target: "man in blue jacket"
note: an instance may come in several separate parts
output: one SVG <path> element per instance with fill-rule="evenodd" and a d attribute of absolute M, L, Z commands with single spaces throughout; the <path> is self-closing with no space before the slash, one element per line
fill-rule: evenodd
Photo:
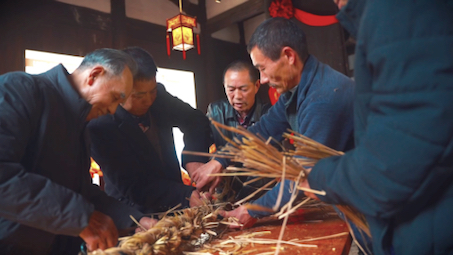
<path fill-rule="evenodd" d="M 281 18 L 273 18 L 265 21 L 256 29 L 250 41 L 248 48 L 253 63 L 260 72 L 261 83 L 269 83 L 269 86 L 274 87 L 281 96 L 275 105 L 253 126 L 248 129 L 250 132 L 258 134 L 265 138 L 271 137 L 281 140 L 283 133 L 290 129 L 294 130 L 336 150 L 345 151 L 353 147 L 352 135 L 353 131 L 353 101 L 354 83 L 351 79 L 320 62 L 313 56 L 308 54 L 305 36 L 302 30 L 292 21 Z M 247 210 L 242 206 L 232 212 L 228 212 L 226 216 L 234 216 L 245 223 L 255 217 L 262 216 L 257 212 Z M 259 205 L 272 208 L 276 201 L 276 196 L 280 186 L 276 187 L 254 202 Z M 285 190 L 282 205 L 289 201 L 290 195 L 289 184 L 285 183 Z M 228 164 L 227 160 L 215 159 L 218 164 L 225 168 Z"/>
<path fill-rule="evenodd" d="M 139 218 L 143 215 L 138 211 L 124 205 L 102 192 L 98 186 L 93 185 L 89 174 L 90 160 L 89 142 L 86 126 L 87 122 L 101 115 L 114 113 L 118 104 L 124 101 L 131 92 L 133 76 L 137 69 L 136 64 L 132 58 L 123 52 L 111 49 L 101 49 L 88 54 L 78 68 L 70 75 L 61 64 L 40 75 L 31 75 L 21 72 L 12 72 L 0 76 L 0 254 L 77 254 L 83 239 L 90 250 L 103 249 L 116 245 L 118 237 L 118 230 L 134 226 L 128 215 Z"/>
<path fill-rule="evenodd" d="M 352 205 L 366 216 L 372 236 L 374 254 L 453 254 L 453 67 L 453 0 L 427 1 L 399 1 L 397 5 L 391 0 L 371 1 L 350 1 L 337 17 L 357 40 L 355 67 L 357 87 L 355 99 L 355 148 L 340 157 L 333 157 L 322 160 L 312 169 L 304 186 L 326 191 L 326 195 L 317 198 L 329 203 Z"/>
<path fill-rule="evenodd" d="M 179 204 L 185 207 L 201 205 L 200 194 L 192 187 L 183 184 L 180 165 L 176 155 L 173 137 L 173 127 L 179 127 L 184 134 L 185 150 L 207 152 L 212 142 L 210 135 L 210 122 L 203 113 L 168 93 L 162 84 L 156 83 L 156 74 L 157 68 L 151 55 L 143 49 L 138 47 L 132 47 L 124 50 L 127 54 L 131 55 L 138 65 L 138 72 L 134 79 L 133 90 L 130 97 L 119 106 L 115 114 L 99 118 L 88 125 L 92 140 L 92 152 L 94 160 L 99 164 L 104 174 L 105 182 L 105 192 L 111 196 L 145 213 L 165 211 Z M 182 164 L 189 173 L 205 163 L 207 158 L 189 155 L 182 155 Z"/>

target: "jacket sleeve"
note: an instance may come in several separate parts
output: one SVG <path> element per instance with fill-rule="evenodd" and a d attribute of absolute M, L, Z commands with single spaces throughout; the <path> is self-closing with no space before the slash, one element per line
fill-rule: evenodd
<path fill-rule="evenodd" d="M 330 147 L 337 149 L 343 150 L 349 141 L 352 141 L 352 117 L 350 116 L 352 112 L 352 95 L 353 83 L 351 80 L 350 83 L 345 84 L 337 91 L 332 93 L 336 93 L 334 97 L 331 95 L 324 95 L 325 98 L 329 98 L 329 100 L 320 100 L 316 102 L 310 103 L 304 108 L 300 107 L 302 110 L 298 111 L 299 128 L 298 132 Z M 252 203 L 262 206 L 272 208 L 276 202 L 281 184 L 278 184 L 271 190 Z M 286 189 L 282 198 L 281 207 L 290 201 L 291 194 Z M 250 215 L 254 217 L 259 216 L 266 216 L 266 212 L 256 212 L 249 210 Z M 277 121 L 275 126 L 286 126 Z M 289 187 L 289 181 L 285 181 L 285 187 Z M 269 110 L 269 115 L 274 111 L 274 107 Z M 286 129 L 281 128 L 281 133 L 286 132 Z M 269 116 L 263 116 L 262 120 L 265 119 Z M 261 119 L 255 126 L 260 125 Z M 285 114 L 280 114 L 280 116 L 285 116 Z M 280 121 L 286 121 L 286 119 Z"/>
<path fill-rule="evenodd" d="M 215 121 L 219 121 L 220 118 L 223 118 L 223 113 L 219 110 L 219 106 L 214 103 L 212 103 L 208 105 L 206 117 L 209 119 L 213 119 Z M 217 150 L 221 149 L 219 148 L 223 146 L 224 146 L 226 142 L 225 141 L 221 135 L 216 129 L 214 125 L 210 124 L 211 132 L 211 137 L 216 146 Z M 217 115 L 217 120 L 216 118 Z"/>
<path fill-rule="evenodd" d="M 103 123 L 100 119 L 91 121 L 88 126 L 90 132 L 92 144 L 91 148 L 92 156 L 96 162 L 100 165 L 105 176 L 113 185 L 117 189 L 119 193 L 124 195 L 134 203 L 158 210 L 163 207 L 167 209 L 181 202 L 184 208 L 189 206 L 188 198 L 189 198 L 194 188 L 174 181 L 163 178 L 164 175 L 159 175 L 158 172 L 148 170 L 149 165 L 142 161 L 135 150 L 131 149 L 123 134 L 118 131 L 116 123 Z"/>
<path fill-rule="evenodd" d="M 305 107 L 301 107 L 302 110 L 298 111 L 298 124 L 299 128 L 298 132 L 318 142 L 336 150 L 343 151 L 353 148 L 353 95 L 354 85 L 353 81 L 345 77 L 345 81 L 338 86 L 337 91 L 323 91 L 320 97 L 326 98 L 326 100 L 318 100 L 312 103 L 308 103 Z"/>
<path fill-rule="evenodd" d="M 282 97 L 286 97 L 289 95 L 285 94 L 281 96 L 281 97 L 273 107 L 270 108 L 267 113 L 262 116 L 259 121 L 252 126 L 248 128 L 249 132 L 262 136 L 265 140 L 272 136 L 272 137 L 281 142 L 283 133 L 287 131 L 287 129 L 291 128 L 287 121 L 284 102 L 286 102 Z"/>
<path fill-rule="evenodd" d="M 212 118 L 213 112 L 213 107 L 212 103 L 208 105 L 206 116 L 208 119 L 211 118 Z"/>
<path fill-rule="evenodd" d="M 114 198 L 109 196 L 104 192 L 100 190 L 98 186 L 91 183 L 92 182 L 87 182 L 82 193 L 86 199 L 90 201 L 94 206 L 96 210 L 105 214 L 112 218 L 115 224 L 118 229 L 125 229 L 136 225 L 131 219 L 130 216 L 132 216 L 139 221 L 144 215 L 136 209 L 125 204 L 120 202 Z"/>
<path fill-rule="evenodd" d="M 21 162 L 27 150 L 37 150 L 33 145 L 36 140 L 36 132 L 41 116 L 40 110 L 42 107 L 39 93 L 29 86 L 33 81 L 23 77 L 9 74 L 0 77 L 0 173 L 0 217 L 32 227 L 56 234 L 76 236 L 87 226 L 90 216 L 94 209 L 93 205 L 80 195 L 65 187 L 60 185 L 41 175 L 26 171 Z"/>
<path fill-rule="evenodd" d="M 285 108 L 283 100 L 279 100 L 275 105 L 268 110 L 267 114 L 262 115 L 259 121 L 252 126 L 248 128 L 249 132 L 259 135 L 265 139 L 271 136 L 277 140 L 281 140 L 283 134 L 290 126 L 286 119 Z M 223 158 L 213 158 L 216 160 L 225 168 L 230 164 L 230 160 Z M 283 97 L 288 95 L 282 95 Z"/>
<path fill-rule="evenodd" d="M 394 4 L 386 3 L 384 7 L 393 10 L 379 10 L 380 6 L 369 6 L 376 13 L 391 13 L 398 18 L 399 33 L 389 34 L 389 31 L 396 31 L 390 18 L 381 16 L 376 20 L 365 24 L 368 41 L 376 43 L 366 45 L 368 51 L 356 53 L 356 75 L 367 73 L 366 77 L 357 76 L 358 89 L 369 84 L 371 92 L 363 93 L 359 89 L 356 99 L 358 113 L 365 116 L 358 125 L 367 124 L 365 129 L 356 134 L 357 147 L 341 157 L 328 158 L 320 161 L 313 169 L 308 178 L 311 188 L 325 190 L 327 195 L 319 198 L 330 203 L 346 203 L 352 205 L 365 214 L 375 217 L 389 218 L 398 213 L 415 214 L 442 196 L 453 179 L 453 72 L 453 36 L 451 11 L 431 3 L 415 6 L 422 9 L 418 12 L 405 12 L 405 8 L 414 8 L 402 5 L 394 10 Z M 438 8 L 433 12 L 424 12 L 425 8 Z M 427 26 L 425 20 L 431 20 L 435 27 Z M 412 17 L 406 16 L 413 13 Z"/>
<path fill-rule="evenodd" d="M 171 123 L 174 127 L 178 127 L 184 135 L 183 139 L 185 144 L 184 151 L 208 152 L 211 145 L 212 145 L 213 141 L 211 137 L 211 132 L 209 119 L 199 110 L 193 108 L 188 104 L 173 96 L 167 92 L 161 84 L 159 84 L 158 95 L 155 104 L 151 107 L 163 112 L 160 115 L 164 117 L 166 122 Z M 189 162 L 199 162 L 206 163 L 209 159 L 206 157 L 182 154 L 182 164 L 183 168 Z"/>

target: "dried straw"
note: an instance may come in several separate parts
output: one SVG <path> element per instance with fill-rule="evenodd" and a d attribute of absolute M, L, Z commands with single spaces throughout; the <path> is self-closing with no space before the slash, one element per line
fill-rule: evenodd
<path fill-rule="evenodd" d="M 217 153 L 215 157 L 229 158 L 234 162 L 239 162 L 243 164 L 243 167 L 228 167 L 224 173 L 215 174 L 215 176 L 251 176 L 259 178 L 274 178 L 277 180 L 284 178 L 298 183 L 306 179 L 308 173 L 311 169 L 320 159 L 332 156 L 340 156 L 345 153 L 332 149 L 309 138 L 291 130 L 287 133 L 283 134 L 284 138 L 293 139 L 295 150 L 285 151 L 282 152 L 273 146 L 269 145 L 270 138 L 266 142 L 261 138 L 249 132 L 240 126 L 238 128 L 226 126 L 220 123 L 210 120 L 228 144 Z M 369 228 L 364 216 L 350 206 L 337 205 L 347 218 L 368 235 L 370 236 Z M 225 136 L 220 132 L 220 128 L 237 134 L 241 137 L 232 140 Z M 300 190 L 311 192 L 320 195 L 325 195 L 325 191 L 319 191 L 296 186 Z M 284 206 L 281 211 L 280 216 L 285 217 L 290 214 L 284 212 L 294 212 L 288 206 Z M 188 154 L 203 155 L 212 157 L 214 155 L 192 152 L 185 152 Z M 279 196 L 280 197 L 282 190 L 281 188 Z M 292 199 L 291 204 L 296 200 Z M 246 201 L 239 201 L 242 203 Z"/>
<path fill-rule="evenodd" d="M 103 251 L 99 250 L 89 253 L 91 255 L 141 254 L 181 254 L 183 250 L 189 251 L 198 246 L 201 246 L 205 240 L 200 240 L 201 233 L 209 234 L 208 239 L 218 235 L 216 231 L 222 222 L 217 220 L 218 211 L 224 208 L 216 205 L 206 204 L 200 207 L 195 207 L 177 211 L 167 211 L 162 218 L 151 228 L 145 231 L 139 232 L 131 236 L 120 238 L 120 243 L 118 247 L 107 249 Z M 170 212 L 174 214 L 172 217 L 168 215 Z M 225 218 L 226 224 L 230 224 L 227 221 Z"/>

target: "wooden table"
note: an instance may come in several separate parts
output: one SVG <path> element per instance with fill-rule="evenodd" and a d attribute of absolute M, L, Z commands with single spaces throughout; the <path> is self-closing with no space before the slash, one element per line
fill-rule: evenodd
<path fill-rule="evenodd" d="M 328 254 L 333 255 L 348 254 L 351 242 L 351 240 L 346 223 L 339 218 L 331 206 L 325 206 L 321 208 L 301 209 L 295 215 L 290 217 L 286 226 L 284 235 L 282 240 L 289 240 L 293 239 L 304 240 L 314 238 L 324 237 L 337 234 L 344 234 L 337 237 L 319 240 L 301 242 L 304 244 L 313 244 L 318 246 L 316 248 L 298 247 L 291 245 L 283 244 L 279 254 L 286 255 L 298 254 L 303 255 Z M 235 236 L 264 231 L 271 231 L 269 233 L 253 237 L 254 238 L 262 238 L 278 240 L 282 224 L 282 220 L 272 219 L 262 219 L 251 228 L 239 231 L 231 231 L 224 233 L 220 240 L 214 241 L 213 244 L 223 241 Z M 275 251 L 276 244 L 255 244 L 253 245 L 249 244 L 242 248 L 238 254 L 257 254 Z M 225 251 L 231 250 L 231 248 L 223 249 Z"/>

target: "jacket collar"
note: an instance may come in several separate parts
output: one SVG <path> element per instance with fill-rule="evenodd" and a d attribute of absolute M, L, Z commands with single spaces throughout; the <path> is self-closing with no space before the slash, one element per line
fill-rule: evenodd
<path fill-rule="evenodd" d="M 132 147 L 137 155 L 140 155 L 141 158 L 149 164 L 154 165 L 158 164 L 157 161 L 152 161 L 154 160 L 148 156 L 151 155 L 157 155 L 157 151 L 153 147 L 145 133 L 139 127 L 137 122 L 131 114 L 120 105 L 119 105 L 114 115 L 114 119 L 118 124 L 118 129 L 127 137 L 132 141 L 133 146 Z M 159 172 L 163 177 L 166 174 Z M 148 110 L 147 114 L 150 114 L 150 110 Z M 161 168 L 156 166 L 156 170 Z M 161 137 L 160 133 L 157 137 Z M 160 132 L 160 130 L 157 131 Z"/>
<path fill-rule="evenodd" d="M 92 107 L 86 100 L 79 95 L 79 94 L 71 84 L 68 78 L 69 74 L 62 64 L 60 64 L 48 71 L 42 74 L 39 74 L 38 77 L 42 77 L 51 81 L 51 83 L 60 93 L 64 100 L 68 106 L 68 108 L 72 113 L 72 115 L 67 117 L 70 118 L 73 116 L 79 120 L 75 123 L 81 123 L 84 128 L 86 123 L 86 119 Z"/>
<path fill-rule="evenodd" d="M 147 138 L 145 134 L 143 132 L 138 125 L 137 121 L 135 120 L 131 114 L 120 105 L 119 105 L 114 115 L 114 117 L 117 121 L 118 123 L 118 127 L 123 133 L 142 147 L 142 149 L 147 148 L 149 147 L 149 143 Z"/>
<path fill-rule="evenodd" d="M 262 105 L 261 101 L 259 97 L 255 96 L 255 103 L 253 107 L 251 107 L 255 109 L 254 110 L 250 120 L 251 123 L 255 123 L 260 119 L 262 110 Z M 236 116 L 236 110 L 231 105 L 228 100 L 225 99 L 225 105 L 226 103 L 228 109 L 225 113 L 225 118 L 229 120 L 232 120 L 237 121 Z"/>
<path fill-rule="evenodd" d="M 304 65 L 300 81 L 296 87 L 298 89 L 288 92 L 284 93 L 284 95 L 287 100 L 285 103 L 286 108 L 295 98 L 299 98 L 297 100 L 303 99 L 305 93 L 309 88 L 309 86 L 314 78 L 316 74 L 319 62 L 313 55 L 309 55 Z"/>

